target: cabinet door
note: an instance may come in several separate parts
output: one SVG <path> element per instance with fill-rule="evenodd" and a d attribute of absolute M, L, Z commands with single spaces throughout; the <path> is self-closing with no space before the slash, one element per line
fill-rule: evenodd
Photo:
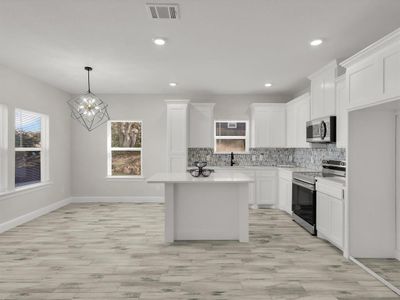
<path fill-rule="evenodd" d="M 286 190 L 287 188 L 285 179 L 279 178 L 278 181 L 278 198 L 279 203 L 278 205 L 279 209 L 284 210 L 286 210 L 287 200 L 287 194 Z"/>
<path fill-rule="evenodd" d="M 295 132 L 296 138 L 296 147 L 302 148 L 309 147 L 310 147 L 310 142 L 309 144 L 306 140 L 306 124 L 310 119 L 310 98 L 308 94 L 306 94 L 303 98 L 302 100 L 297 103 L 296 116 L 296 134 Z"/>
<path fill-rule="evenodd" d="M 267 131 L 268 139 L 268 143 L 267 147 L 286 147 L 286 110 L 284 105 L 277 107 L 273 107 L 268 110 L 268 126 Z"/>
<path fill-rule="evenodd" d="M 345 98 L 345 83 L 344 78 L 339 80 L 336 83 L 336 93 L 337 115 L 337 147 L 340 148 L 346 148 L 347 140 L 347 115 L 346 104 L 347 102 Z"/>
<path fill-rule="evenodd" d="M 400 48 L 397 44 L 394 49 L 391 49 L 384 54 L 383 59 L 384 81 L 384 90 L 383 90 L 385 98 L 400 96 Z"/>
<path fill-rule="evenodd" d="M 296 103 L 292 103 L 287 105 L 286 110 L 286 147 L 290 147 L 292 148 L 296 147 L 296 122 L 297 118 Z M 304 129 L 305 131 L 305 127 L 304 125 Z"/>
<path fill-rule="evenodd" d="M 346 73 L 346 84 L 348 88 L 348 107 L 357 107 L 369 104 L 380 99 L 382 94 L 383 76 L 381 76 L 382 70 L 380 69 L 380 65 L 378 61 L 374 58 L 366 61 L 348 69 Z"/>
<path fill-rule="evenodd" d="M 323 193 L 317 192 L 317 217 L 316 215 L 317 223 L 317 231 L 321 233 L 327 238 L 330 236 L 331 226 L 331 222 L 330 217 L 331 219 L 330 206 L 330 197 L 327 195 Z"/>
<path fill-rule="evenodd" d="M 336 107 L 335 90 L 336 72 L 336 68 L 333 68 L 326 70 L 323 75 L 323 87 L 324 85 L 323 92 L 324 93 L 323 100 L 323 112 L 322 117 L 327 116 L 336 115 Z"/>
<path fill-rule="evenodd" d="M 287 180 L 284 180 L 286 195 L 286 204 L 285 211 L 289 214 L 291 215 L 292 213 L 292 182 Z"/>
<path fill-rule="evenodd" d="M 192 103 L 190 106 L 190 114 L 189 121 L 190 125 L 189 146 L 196 148 L 209 148 L 213 147 L 213 115 L 214 103 Z"/>
<path fill-rule="evenodd" d="M 269 125 L 269 115 L 267 111 L 256 111 L 253 113 L 252 120 L 252 139 L 251 143 L 252 147 L 269 147 L 269 140 L 267 129 L 268 131 Z"/>
<path fill-rule="evenodd" d="M 333 197 L 330 197 L 331 209 L 330 207 L 331 213 L 331 230 L 329 238 L 334 244 L 340 248 L 343 248 L 343 237 L 344 235 L 343 230 L 344 228 L 343 223 L 344 207 L 343 200 L 337 199 Z"/>
<path fill-rule="evenodd" d="M 320 78 L 316 78 L 311 81 L 311 119 L 315 119 L 318 118 L 323 117 L 324 113 L 323 110 L 324 88 L 324 82 L 323 78 L 319 77 Z"/>
<path fill-rule="evenodd" d="M 257 176 L 256 182 L 257 204 L 260 205 L 276 205 L 276 199 L 277 201 L 276 192 L 277 187 L 276 184 L 276 179 L 275 175 L 273 176 Z"/>

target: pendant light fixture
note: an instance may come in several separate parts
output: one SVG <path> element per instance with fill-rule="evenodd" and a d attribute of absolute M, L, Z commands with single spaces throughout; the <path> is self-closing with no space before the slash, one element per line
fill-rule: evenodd
<path fill-rule="evenodd" d="M 67 102 L 70 107 L 72 112 L 71 115 L 74 119 L 78 120 L 88 131 L 91 131 L 103 124 L 107 122 L 110 118 L 107 109 L 108 105 L 104 103 L 101 99 L 91 92 L 90 85 L 90 71 L 93 71 L 92 67 L 87 66 L 84 68 L 87 72 L 88 89 L 87 93 L 76 97 L 72 99 Z"/>

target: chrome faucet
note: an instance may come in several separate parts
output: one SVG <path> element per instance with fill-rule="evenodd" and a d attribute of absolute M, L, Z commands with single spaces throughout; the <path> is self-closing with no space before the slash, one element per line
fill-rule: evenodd
<path fill-rule="evenodd" d="M 234 161 L 234 154 L 235 153 L 231 152 L 230 157 L 230 166 L 234 166 L 234 165 L 238 163 Z"/>

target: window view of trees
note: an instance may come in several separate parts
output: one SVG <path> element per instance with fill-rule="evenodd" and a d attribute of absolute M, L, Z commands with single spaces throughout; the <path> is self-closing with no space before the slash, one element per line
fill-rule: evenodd
<path fill-rule="evenodd" d="M 37 114 L 24 111 L 16 110 L 15 117 L 15 185 L 16 187 L 29 184 L 36 183 L 41 181 L 41 116 Z"/>
<path fill-rule="evenodd" d="M 139 121 L 129 121 L 127 122 L 110 122 L 111 130 L 111 176 L 140 176 L 142 172 L 142 123 Z"/>

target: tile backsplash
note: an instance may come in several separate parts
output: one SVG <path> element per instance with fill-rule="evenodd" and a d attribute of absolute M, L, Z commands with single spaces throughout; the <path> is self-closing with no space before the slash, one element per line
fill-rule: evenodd
<path fill-rule="evenodd" d="M 319 145 L 312 145 L 312 148 L 250 148 L 249 153 L 247 154 L 235 154 L 235 160 L 239 165 L 246 166 L 261 166 L 292 165 L 318 170 L 321 169 L 322 160 L 326 159 L 345 160 L 345 149 L 337 148 L 335 144 Z M 228 166 L 230 163 L 230 154 L 214 154 L 213 148 L 188 148 L 188 166 L 193 166 L 194 161 L 207 161 L 209 166 Z"/>

